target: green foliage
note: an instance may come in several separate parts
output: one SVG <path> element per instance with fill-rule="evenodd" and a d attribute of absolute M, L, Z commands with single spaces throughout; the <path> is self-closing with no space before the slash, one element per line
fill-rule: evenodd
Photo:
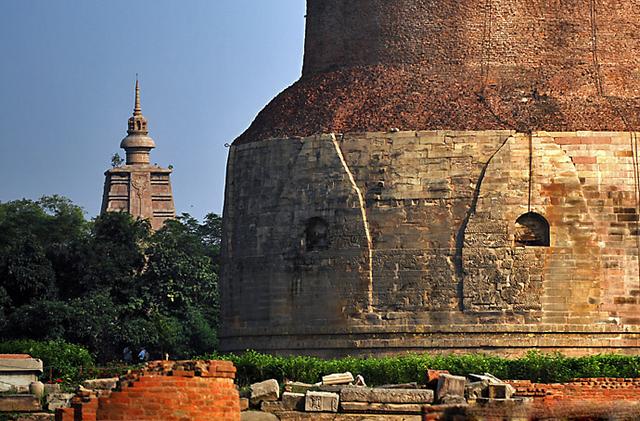
<path fill-rule="evenodd" d="M 106 213 L 87 223 L 81 209 L 63 197 L 52 196 L 35 201 L 21 200 L 0 204 L 0 340 L 37 338 L 47 340 L 63 340 L 87 346 L 102 362 L 120 358 L 123 347 L 129 346 L 135 353 L 143 346 L 157 357 L 166 352 L 175 357 L 185 357 L 214 350 L 217 343 L 217 267 L 220 239 L 220 217 L 209 214 L 202 224 L 187 214 L 169 222 L 160 230 L 152 233 L 148 221 L 133 218 L 127 213 Z"/>
<path fill-rule="evenodd" d="M 280 381 L 291 380 L 312 383 L 320 381 L 321 377 L 330 373 L 350 371 L 355 375 L 362 374 L 369 385 L 378 385 L 394 383 L 425 382 L 427 369 L 447 370 L 456 375 L 482 374 L 488 372 L 502 379 L 519 379 L 545 383 L 564 382 L 576 378 L 603 377 L 640 377 L 640 356 L 628 356 L 607 354 L 570 358 L 557 353 L 548 354 L 532 351 L 522 357 L 510 359 L 481 354 L 457 355 L 446 355 L 412 354 L 393 357 L 371 358 L 360 358 L 350 357 L 328 360 L 306 356 L 283 357 L 261 354 L 251 350 L 239 355 L 222 355 L 214 354 L 207 357 L 232 361 L 237 368 L 237 378 L 239 385 L 243 386 L 270 378 L 274 378 Z"/>
<path fill-rule="evenodd" d="M 71 383 L 77 382 L 84 377 L 84 371 L 93 369 L 94 365 L 94 361 L 88 350 L 82 346 L 71 344 L 61 340 L 42 341 L 30 340 L 14 340 L 0 342 L 0 353 L 28 354 L 34 358 L 42 359 L 44 367 L 43 372 L 41 377 L 43 381 L 49 381 L 50 376 L 54 379 L 62 379 L 66 382 Z"/>

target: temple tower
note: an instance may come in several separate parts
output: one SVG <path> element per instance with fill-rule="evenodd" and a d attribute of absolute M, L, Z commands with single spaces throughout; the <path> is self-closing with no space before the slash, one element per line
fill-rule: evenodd
<path fill-rule="evenodd" d="M 128 134 L 121 142 L 120 147 L 126 151 L 126 164 L 105 171 L 105 183 L 102 207 L 102 212 L 128 212 L 133 216 L 149 220 L 153 229 L 160 229 L 166 219 L 175 218 L 175 209 L 170 180 L 171 169 L 163 168 L 157 165 L 150 165 L 150 152 L 155 146 L 155 142 L 148 134 L 147 120 L 142 113 L 140 102 L 140 91 L 138 79 L 136 80 L 135 91 L 135 99 L 133 115 L 128 120 Z"/>
<path fill-rule="evenodd" d="M 301 78 L 274 98 L 230 148 L 225 191 L 220 346 L 225 352 L 252 349 L 281 354 L 302 353 L 328 356 L 426 351 L 481 351 L 517 354 L 535 348 L 577 354 L 596 352 L 640 353 L 640 176 L 638 135 L 640 125 L 640 8 L 637 0 L 606 1 L 486 0 L 308 0 L 304 63 Z"/>

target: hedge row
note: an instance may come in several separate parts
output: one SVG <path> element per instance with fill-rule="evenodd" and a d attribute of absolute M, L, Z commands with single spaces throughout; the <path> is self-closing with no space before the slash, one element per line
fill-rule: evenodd
<path fill-rule="evenodd" d="M 574 378 L 605 377 L 640 377 L 640 356 L 628 356 L 608 354 L 580 357 L 567 357 L 557 353 L 548 354 L 532 351 L 522 357 L 511 359 L 481 354 L 439 356 L 426 354 L 376 358 L 357 358 L 351 357 L 327 360 L 308 356 L 282 357 L 262 354 L 252 351 L 248 351 L 240 355 L 211 355 L 206 358 L 231 360 L 237 366 L 237 380 L 240 386 L 271 378 L 281 381 L 286 379 L 310 383 L 315 383 L 324 375 L 332 373 L 350 371 L 355 375 L 362 374 L 368 385 L 378 385 L 395 383 L 424 382 L 427 369 L 448 370 L 451 374 L 461 375 L 489 372 L 500 378 L 507 379 L 520 379 L 546 383 L 565 382 Z"/>
<path fill-rule="evenodd" d="M 87 377 L 87 373 L 94 369 L 94 359 L 87 349 L 79 345 L 71 344 L 61 340 L 42 341 L 30 340 L 13 340 L 0 342 L 0 354 L 28 354 L 43 361 L 44 368 L 41 380 L 45 382 L 58 379 L 68 384 L 73 384 Z"/>

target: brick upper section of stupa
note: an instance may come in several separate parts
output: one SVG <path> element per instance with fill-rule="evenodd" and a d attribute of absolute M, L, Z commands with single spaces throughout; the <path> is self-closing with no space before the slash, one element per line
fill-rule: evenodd
<path fill-rule="evenodd" d="M 304 66 L 302 78 L 279 95 L 261 111 L 249 129 L 236 140 L 237 144 L 277 137 L 307 136 L 315 133 L 399 130 L 473 130 L 500 129 L 564 131 L 588 130 L 640 131 L 640 4 L 636 1 L 581 0 L 576 1 L 520 0 L 308 0 Z"/>

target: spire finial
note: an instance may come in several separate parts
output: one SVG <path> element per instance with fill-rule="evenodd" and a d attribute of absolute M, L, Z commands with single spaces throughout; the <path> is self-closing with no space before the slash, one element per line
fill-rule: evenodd
<path fill-rule="evenodd" d="M 139 86 L 138 73 L 136 73 L 135 94 L 134 116 L 135 115 L 140 115 L 142 114 L 141 110 L 140 99 L 140 90 Z"/>

